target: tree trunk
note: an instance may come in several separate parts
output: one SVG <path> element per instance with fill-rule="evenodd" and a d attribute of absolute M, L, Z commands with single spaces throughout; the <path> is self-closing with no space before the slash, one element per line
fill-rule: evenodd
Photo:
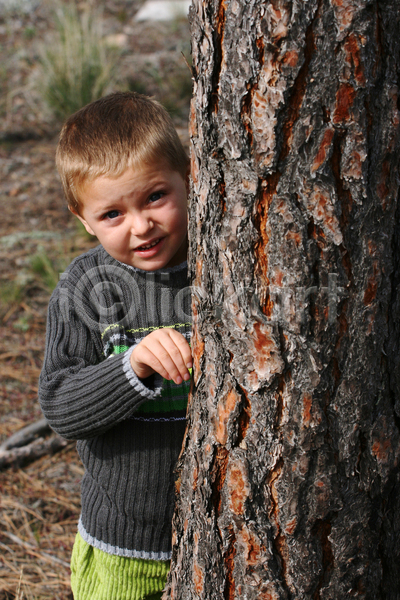
<path fill-rule="evenodd" d="M 165 598 L 190 599 L 396 599 L 400 598 L 400 285 L 399 130 L 400 10 L 397 0 L 194 0 L 191 10 L 192 43 L 195 85 L 191 119 L 191 167 L 193 187 L 190 221 L 190 262 L 194 287 L 194 385 L 188 413 L 188 427 L 178 471 L 178 498 L 174 522 L 174 546 L 172 567 Z"/>

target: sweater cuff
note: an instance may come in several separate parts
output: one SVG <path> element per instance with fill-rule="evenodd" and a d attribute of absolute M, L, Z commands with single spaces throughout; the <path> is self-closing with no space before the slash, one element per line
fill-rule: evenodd
<path fill-rule="evenodd" d="M 145 380 L 139 379 L 132 367 L 130 361 L 130 357 L 134 349 L 139 344 L 136 344 L 131 347 L 124 353 L 123 362 L 123 370 L 130 384 L 140 395 L 149 399 L 154 399 L 161 393 L 162 381 L 160 377 L 150 377 Z M 150 387 L 144 384 L 144 381 L 150 383 L 154 384 Z"/>

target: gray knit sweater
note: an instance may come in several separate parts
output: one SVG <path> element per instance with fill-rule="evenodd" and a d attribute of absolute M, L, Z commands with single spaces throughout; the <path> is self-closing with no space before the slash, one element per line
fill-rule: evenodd
<path fill-rule="evenodd" d="M 150 332 L 161 327 L 174 327 L 189 339 L 190 333 L 190 290 L 188 286 L 186 264 L 153 272 L 144 272 L 118 262 L 100 246 L 74 260 L 61 279 L 49 303 L 45 358 L 39 385 L 39 396 L 42 409 L 52 428 L 65 438 L 78 440 L 77 448 L 85 469 L 82 485 L 82 510 L 78 531 L 88 543 L 109 553 L 129 557 L 163 560 L 170 558 L 171 546 L 171 522 L 174 505 L 174 469 L 183 439 L 189 384 L 185 382 L 179 386 L 155 376 L 140 381 L 130 366 L 130 355 L 134 346 Z"/>

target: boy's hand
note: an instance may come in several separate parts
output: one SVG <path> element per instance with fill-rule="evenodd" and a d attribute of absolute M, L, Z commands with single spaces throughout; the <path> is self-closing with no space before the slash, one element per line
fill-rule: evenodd
<path fill-rule="evenodd" d="M 145 337 L 132 351 L 130 359 L 131 365 L 136 374 L 140 378 L 145 378 L 156 372 L 166 379 L 171 379 L 177 384 L 179 384 L 190 379 L 189 370 L 192 366 L 191 350 L 189 344 L 182 334 L 175 330 L 165 328 L 156 330 Z"/>

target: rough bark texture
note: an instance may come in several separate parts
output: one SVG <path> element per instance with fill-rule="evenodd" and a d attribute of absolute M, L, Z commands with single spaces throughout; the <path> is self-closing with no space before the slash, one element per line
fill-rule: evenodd
<path fill-rule="evenodd" d="M 194 384 L 179 474 L 172 569 L 165 598 L 188 599 L 395 599 L 400 598 L 400 350 L 400 288 L 399 127 L 400 11 L 398 0 L 194 0 L 191 15 L 195 88 L 191 120 L 191 163 L 193 186 L 190 227 L 190 260 L 194 286 Z"/>

